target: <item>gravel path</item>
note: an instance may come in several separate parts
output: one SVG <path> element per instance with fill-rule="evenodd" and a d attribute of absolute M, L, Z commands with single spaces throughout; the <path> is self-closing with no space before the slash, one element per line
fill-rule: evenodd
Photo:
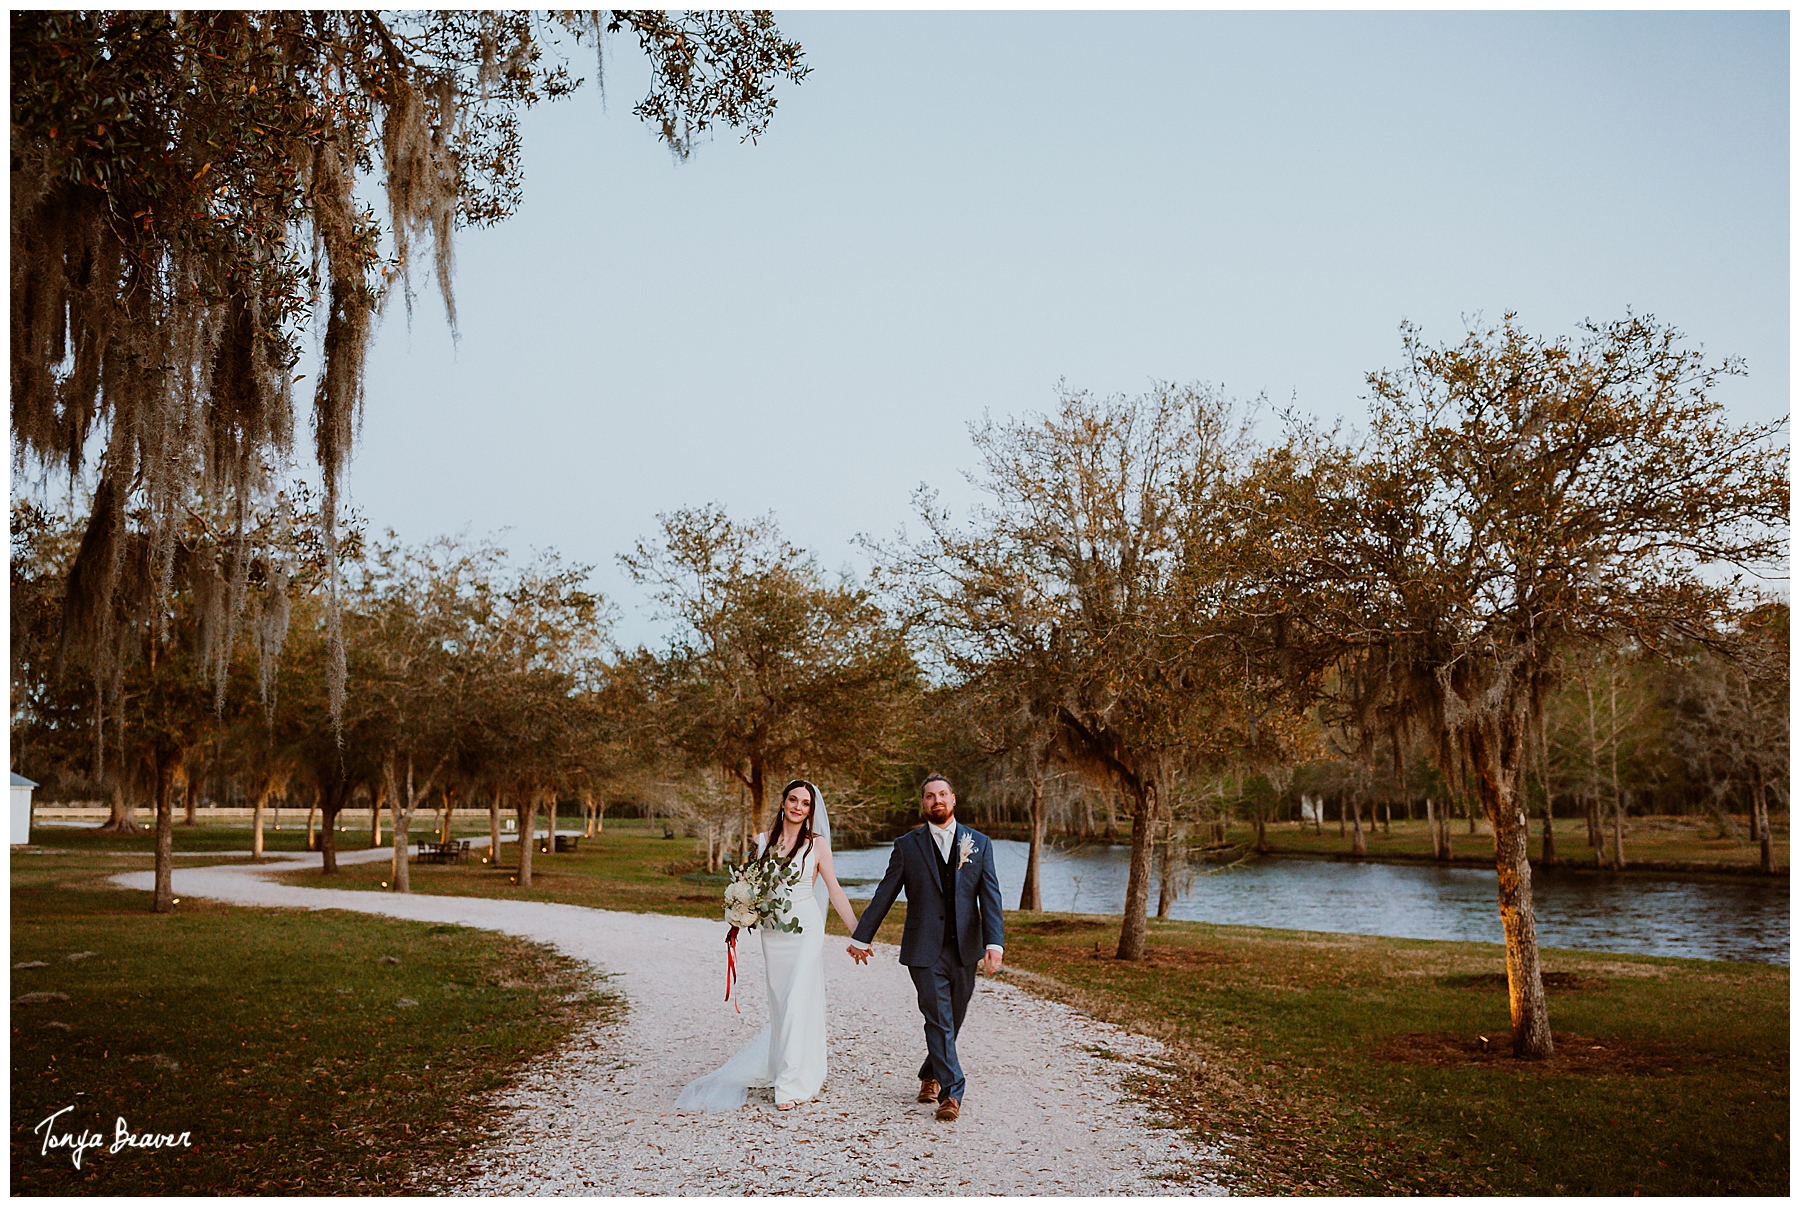
<path fill-rule="evenodd" d="M 727 1116 L 675 1113 L 671 1105 L 684 1083 L 724 1062 L 766 1019 L 759 941 L 740 942 L 741 1017 L 723 1002 L 723 923 L 544 903 L 302 888 L 272 883 L 263 877 L 317 856 L 273 857 L 268 865 L 175 869 L 174 892 L 248 905 L 346 909 L 425 921 L 473 925 L 541 941 L 597 967 L 630 1005 L 618 1023 L 598 1026 L 498 1100 L 517 1125 L 506 1138 L 470 1155 L 461 1194 L 768 1194 L 1218 1194 L 1219 1153 L 1197 1148 L 1179 1131 L 1155 1128 L 1118 1088 L 1136 1058 L 1155 1058 L 1160 1045 L 998 980 L 980 979 L 958 1046 L 970 1085 L 960 1120 L 938 1124 L 929 1106 L 913 1102 L 924 1040 L 910 979 L 891 946 L 878 944 L 871 964 L 859 968 L 833 944 L 825 955 L 830 1022 L 830 1071 L 822 1097 L 785 1114 L 775 1112 L 768 1091 L 755 1091 L 741 1112 Z M 339 853 L 342 864 L 387 858 L 378 849 Z M 150 872 L 114 876 L 127 887 L 150 888 Z"/>

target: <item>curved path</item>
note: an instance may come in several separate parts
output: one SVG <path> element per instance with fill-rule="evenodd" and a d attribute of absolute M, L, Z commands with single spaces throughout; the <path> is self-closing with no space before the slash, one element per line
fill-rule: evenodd
<path fill-rule="evenodd" d="M 1133 1059 L 1156 1057 L 1160 1045 L 998 980 L 980 979 L 959 1044 L 970 1087 L 961 1119 L 942 1125 L 915 1098 L 923 1041 L 912 984 L 891 946 L 877 944 L 876 959 L 861 968 L 829 946 L 825 974 L 831 1013 L 830 1072 L 820 1099 L 779 1114 L 764 1090 L 733 1116 L 675 1113 L 671 1105 L 684 1083 L 720 1064 L 763 1024 L 765 1007 L 759 943 L 740 943 L 741 1016 L 722 1002 L 722 924 L 698 919 L 521 901 L 302 888 L 265 879 L 317 857 L 297 854 L 254 867 L 228 865 L 174 870 L 174 891 L 243 905 L 344 909 L 416 920 L 477 926 L 540 941 L 596 967 L 629 1004 L 620 1020 L 600 1025 L 497 1100 L 515 1125 L 505 1137 L 471 1154 L 459 1193 L 760 1195 L 771 1194 L 1218 1194 L 1219 1153 L 1198 1148 L 1178 1130 L 1156 1128 L 1118 1087 L 1126 1073 L 1150 1073 Z M 133 871 L 112 878 L 127 887 L 150 888 L 151 873 Z M 339 853 L 343 863 L 385 859 L 386 849 Z"/>

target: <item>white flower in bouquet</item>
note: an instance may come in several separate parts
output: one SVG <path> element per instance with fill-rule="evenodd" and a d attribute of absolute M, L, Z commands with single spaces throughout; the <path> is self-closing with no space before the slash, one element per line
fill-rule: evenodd
<path fill-rule="evenodd" d="M 726 887 L 724 897 L 726 922 L 742 929 L 756 926 L 760 916 L 756 904 L 756 893 L 754 888 L 743 880 L 735 879 Z"/>

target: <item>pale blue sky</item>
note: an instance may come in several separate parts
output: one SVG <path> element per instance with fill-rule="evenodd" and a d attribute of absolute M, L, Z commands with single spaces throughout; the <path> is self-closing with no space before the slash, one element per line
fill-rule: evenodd
<path fill-rule="evenodd" d="M 592 89 L 526 119 L 526 204 L 506 225 L 462 234 L 457 253 L 461 344 L 453 348 L 429 291 L 410 324 L 394 305 L 379 332 L 350 492 L 372 523 L 416 540 L 465 527 L 596 564 L 595 584 L 621 604 L 621 640 L 652 640 L 658 631 L 614 560 L 667 509 L 717 500 L 739 516 L 769 511 L 828 568 L 864 566 L 855 534 L 887 535 L 911 516 L 910 492 L 926 481 L 961 509 L 969 420 L 1047 407 L 1058 379 L 1102 393 L 1140 391 L 1153 379 L 1204 380 L 1326 417 L 1360 415 L 1363 373 L 1397 362 L 1402 318 L 1442 341 L 1459 336 L 1463 315 L 1517 310 L 1527 328 L 1551 334 L 1636 309 L 1676 323 L 1714 355 L 1742 355 L 1752 371 L 1724 395 L 1743 419 L 1784 415 L 1788 396 L 1788 17 L 1786 13 L 805 14 L 777 17 L 814 66 L 754 148 L 725 135 L 679 166 L 629 113 L 642 71 L 627 52 L 609 64 L 607 109 Z"/>

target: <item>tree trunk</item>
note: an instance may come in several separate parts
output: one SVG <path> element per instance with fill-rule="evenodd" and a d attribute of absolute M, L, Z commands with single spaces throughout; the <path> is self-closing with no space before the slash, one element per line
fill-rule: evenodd
<path fill-rule="evenodd" d="M 1255 813 L 1255 849 L 1258 854 L 1266 853 L 1267 849 L 1266 828 L 1266 809 L 1259 804 Z"/>
<path fill-rule="evenodd" d="M 520 888 L 530 887 L 531 883 L 533 850 L 535 846 L 535 827 L 539 793 L 535 791 L 519 793 L 516 808 L 520 836 L 518 841 L 519 853 L 516 876 L 516 882 Z"/>
<path fill-rule="evenodd" d="M 396 808 L 393 821 L 391 876 L 393 890 L 402 893 L 410 893 L 409 810 Z"/>
<path fill-rule="evenodd" d="M 393 836 L 392 880 L 394 892 L 410 893 L 410 823 L 413 809 L 396 807 L 393 819 Z"/>
<path fill-rule="evenodd" d="M 378 848 L 383 845 L 381 818 L 382 812 L 387 802 L 387 795 L 384 789 L 371 789 L 370 798 L 371 831 L 370 848 Z"/>
<path fill-rule="evenodd" d="M 1105 823 L 1104 838 L 1110 844 L 1116 843 L 1118 838 L 1118 818 L 1113 793 L 1109 789 L 1103 797 L 1103 803 L 1105 807 Z M 1136 849 L 1137 836 L 1134 832 L 1132 849 Z M 1146 903 L 1147 901 L 1147 885 L 1146 887 Z"/>
<path fill-rule="evenodd" d="M 1344 798 L 1340 795 L 1339 802 L 1340 839 L 1347 836 L 1346 820 L 1346 804 Z"/>
<path fill-rule="evenodd" d="M 1031 828 L 1027 860 L 1019 908 L 1026 911 L 1041 911 L 1043 907 L 1040 880 L 1040 864 L 1045 824 L 1042 784 L 1041 778 L 1031 782 L 1030 822 Z"/>
<path fill-rule="evenodd" d="M 316 790 L 309 808 L 307 823 L 306 849 L 310 851 L 318 849 L 318 833 L 316 828 L 320 811 L 319 806 L 319 794 Z"/>
<path fill-rule="evenodd" d="M 1583 671 L 1587 708 L 1588 748 L 1588 806 L 1590 843 L 1595 852 L 1596 866 L 1603 868 L 1609 863 L 1601 811 L 1599 787 L 1599 766 L 1600 748 L 1597 725 L 1597 708 L 1592 681 L 1587 671 Z"/>
<path fill-rule="evenodd" d="M 1506 941 L 1508 984 L 1514 1056 L 1539 1060 L 1554 1055 L 1554 1046 L 1543 988 L 1528 856 L 1529 829 L 1519 792 L 1527 753 L 1525 709 L 1515 705 L 1511 711 L 1472 722 L 1462 732 L 1461 738 L 1477 793 L 1493 825 L 1500 914 Z"/>
<path fill-rule="evenodd" d="M 457 797 L 460 790 L 446 786 L 441 792 L 441 825 L 438 837 L 438 842 L 446 842 L 450 840 Z"/>
<path fill-rule="evenodd" d="M 1622 870 L 1627 866 L 1623 851 L 1623 818 L 1622 795 L 1615 790 L 1613 817 L 1613 862 L 1615 869 Z"/>
<path fill-rule="evenodd" d="M 1553 813 L 1550 800 L 1546 799 L 1544 809 L 1542 839 L 1542 861 L 1547 865 L 1553 865 L 1557 860 L 1553 826 Z"/>
<path fill-rule="evenodd" d="M 750 815 L 754 822 L 760 822 L 764 815 L 766 785 L 765 780 L 765 772 L 760 756 L 751 759 L 751 772 L 748 784 Z M 771 843 L 779 832 L 778 826 L 771 829 Z M 749 833 L 755 833 L 753 826 Z"/>
<path fill-rule="evenodd" d="M 320 789 L 322 820 L 320 848 L 322 856 L 322 874 L 336 874 L 338 870 L 336 859 L 336 839 L 338 816 L 353 793 L 353 787 L 346 783 L 327 789 Z"/>
<path fill-rule="evenodd" d="M 591 792 L 583 795 L 584 838 L 592 838 L 594 834 L 595 818 L 595 808 Z"/>
<path fill-rule="evenodd" d="M 156 833 L 155 839 L 154 882 L 152 908 L 155 913 L 171 913 L 175 905 L 172 890 L 173 816 L 175 785 L 178 777 L 185 778 L 183 761 L 178 755 L 160 763 L 157 770 Z"/>
<path fill-rule="evenodd" d="M 490 830 L 490 853 L 486 860 L 490 867 L 499 867 L 501 848 L 500 813 L 502 806 L 502 795 L 497 791 L 491 791 L 489 798 Z"/>
<path fill-rule="evenodd" d="M 1312 800 L 1313 818 L 1315 825 L 1315 836 L 1322 835 L 1322 816 L 1324 800 L 1323 796 L 1313 796 Z"/>
<path fill-rule="evenodd" d="M 1428 796 L 1425 799 L 1425 811 L 1432 842 L 1433 858 L 1439 860 L 1443 859 L 1443 846 L 1438 827 L 1434 803 L 1432 798 Z"/>
<path fill-rule="evenodd" d="M 1176 898 L 1177 858 L 1173 822 L 1172 818 L 1164 817 L 1157 823 L 1162 835 L 1157 843 L 1156 860 L 1158 871 L 1158 902 L 1156 916 L 1160 919 L 1166 919 Z"/>
<path fill-rule="evenodd" d="M 1134 785 L 1130 867 L 1125 905 L 1117 954 L 1117 959 L 1137 961 L 1143 958 L 1147 928 L 1147 914 L 1152 856 L 1152 838 L 1155 788 L 1147 786 Z"/>
<path fill-rule="evenodd" d="M 135 804 L 129 804 L 122 780 L 115 775 L 111 788 L 111 800 L 108 820 L 95 831 L 102 834 L 141 835 L 145 830 L 135 822 Z"/>
<path fill-rule="evenodd" d="M 197 810 L 200 775 L 197 771 L 190 773 L 184 770 L 183 775 L 184 809 L 184 817 L 181 824 L 185 826 L 198 826 Z"/>
<path fill-rule="evenodd" d="M 1366 839 L 1360 823 L 1360 797 L 1352 800 L 1351 805 L 1354 829 L 1352 837 L 1352 854 L 1358 858 L 1366 857 Z"/>
<path fill-rule="evenodd" d="M 252 832 L 252 860 L 260 861 L 264 854 L 264 813 L 267 801 L 273 793 L 269 788 L 259 790 L 253 805 Z"/>
<path fill-rule="evenodd" d="M 1384 835 L 1391 835 L 1391 799 L 1383 801 L 1383 831 Z"/>
<path fill-rule="evenodd" d="M 1766 789 L 1759 774 L 1754 785 L 1754 802 L 1760 835 L 1760 849 L 1761 853 L 1760 868 L 1764 874 L 1774 874 L 1776 870 L 1774 857 L 1772 831 L 1768 809 Z"/>

